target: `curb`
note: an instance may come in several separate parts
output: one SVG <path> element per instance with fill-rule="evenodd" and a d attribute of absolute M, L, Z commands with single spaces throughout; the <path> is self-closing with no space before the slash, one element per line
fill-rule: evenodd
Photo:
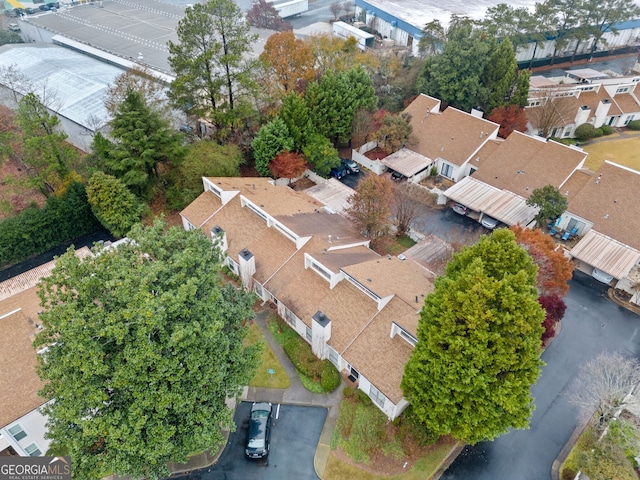
<path fill-rule="evenodd" d="M 560 480 L 559 472 L 562 465 L 566 460 L 571 450 L 574 446 L 576 444 L 577 440 L 587 426 L 589 422 L 590 418 L 586 418 L 575 428 L 571 436 L 554 461 L 551 468 L 551 476 L 552 480 Z"/>
<path fill-rule="evenodd" d="M 609 299 L 618 305 L 636 314 L 640 314 L 640 307 L 635 306 L 630 304 L 629 302 L 625 302 L 616 297 L 615 294 L 614 288 L 609 288 L 607 292 Z"/>

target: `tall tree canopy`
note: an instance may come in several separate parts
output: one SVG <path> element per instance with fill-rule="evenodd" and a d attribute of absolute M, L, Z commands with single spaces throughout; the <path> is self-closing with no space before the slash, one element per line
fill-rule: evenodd
<path fill-rule="evenodd" d="M 94 149 L 98 154 L 107 172 L 121 179 L 132 192 L 141 197 L 145 197 L 158 173 L 158 163 L 180 159 L 184 153 L 182 145 L 182 136 L 173 130 L 167 120 L 162 117 L 158 111 L 151 108 L 147 105 L 141 92 L 129 89 L 123 102 L 117 107 L 115 115 L 110 124 L 111 129 L 110 133 L 111 141 L 98 134 L 94 139 Z"/>
<path fill-rule="evenodd" d="M 220 261 L 218 252 L 200 230 L 186 231 L 157 222 L 153 227 L 134 226 L 130 235 L 133 241 L 81 261 L 71 249 L 58 259 L 51 276 L 41 281 L 39 293 L 44 310 L 40 318 L 44 328 L 36 337 L 35 346 L 49 348 L 39 359 L 39 374 L 47 382 L 41 394 L 52 401 L 45 406 L 52 451 L 72 455 L 75 478 L 100 478 L 113 473 L 153 479 L 168 476 L 168 461 L 185 462 L 189 454 L 225 444 L 221 428 L 233 428 L 232 413 L 225 404 L 226 399 L 239 394 L 241 386 L 248 383 L 257 365 L 259 352 L 242 344 L 247 332 L 243 322 L 252 316 L 252 295 L 231 285 L 223 286 L 219 277 Z"/>
<path fill-rule="evenodd" d="M 539 226 L 544 224 L 549 220 L 554 220 L 560 217 L 566 210 L 568 206 L 568 199 L 560 192 L 558 188 L 552 185 L 547 185 L 534 190 L 526 201 L 527 205 L 536 206 L 539 208 L 539 212 L 536 216 L 536 220 Z"/>
<path fill-rule="evenodd" d="M 256 168 L 261 175 L 266 176 L 270 175 L 269 164 L 279 152 L 292 150 L 294 142 L 284 121 L 281 118 L 277 117 L 262 127 L 253 141 L 252 145 Z"/>
<path fill-rule="evenodd" d="M 441 435 L 450 434 L 458 440 L 473 444 L 505 433 L 511 428 L 527 428 L 533 408 L 530 388 L 540 375 L 540 349 L 544 311 L 537 301 L 536 280 L 536 266 L 524 250 L 516 244 L 514 234 L 507 229 L 499 229 L 489 236 L 455 254 L 444 275 L 436 280 L 434 292 L 427 297 L 418 326 L 418 342 L 406 367 L 401 385 L 404 395 L 429 431 Z"/>
<path fill-rule="evenodd" d="M 208 120 L 219 128 L 233 127 L 244 112 L 245 105 L 238 96 L 242 92 L 253 92 L 256 88 L 252 73 L 256 64 L 247 57 L 252 45 L 257 39 L 257 35 L 250 34 L 248 25 L 244 20 L 242 12 L 232 0 L 209 0 L 205 3 L 197 3 L 187 9 L 177 28 L 178 43 L 169 42 L 169 63 L 177 78 L 171 84 L 169 95 L 175 106 L 196 118 L 203 118 Z"/>
<path fill-rule="evenodd" d="M 391 207 L 394 199 L 393 184 L 387 176 L 369 175 L 358 183 L 355 193 L 349 199 L 350 206 L 347 210 L 347 214 L 364 235 L 370 239 L 375 240 L 389 232 L 390 227 Z"/>
<path fill-rule="evenodd" d="M 341 142 L 348 141 L 352 134 L 352 123 L 356 111 L 361 108 L 371 110 L 378 104 L 371 78 L 361 66 L 348 71 L 335 74 L 329 72 L 324 74 L 320 81 L 310 84 L 307 90 L 306 98 L 311 114 L 312 121 L 317 131 L 327 137 Z"/>
<path fill-rule="evenodd" d="M 260 57 L 261 62 L 285 93 L 293 91 L 303 92 L 307 84 L 315 79 L 314 58 L 311 49 L 303 40 L 296 39 L 292 31 L 286 31 L 281 33 L 276 33 L 270 36 L 265 45 L 264 50 Z"/>

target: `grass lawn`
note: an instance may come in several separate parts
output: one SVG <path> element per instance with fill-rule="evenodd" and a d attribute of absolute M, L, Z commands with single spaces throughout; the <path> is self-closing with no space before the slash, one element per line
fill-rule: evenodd
<path fill-rule="evenodd" d="M 328 480 L 351 480 L 355 479 L 362 480 L 427 480 L 433 475 L 445 459 L 453 447 L 453 443 L 442 442 L 435 445 L 428 455 L 417 460 L 413 466 L 405 473 L 393 476 L 379 475 L 373 474 L 362 470 L 354 466 L 342 462 L 332 455 L 329 458 L 324 477 Z"/>
<path fill-rule="evenodd" d="M 290 380 L 284 369 L 271 349 L 265 341 L 263 336 L 258 326 L 253 321 L 249 328 L 249 333 L 246 342 L 251 345 L 258 343 L 262 343 L 264 347 L 262 354 L 261 362 L 255 375 L 249 384 L 250 386 L 257 387 L 280 388 L 288 388 L 290 385 Z M 272 368 L 275 372 L 272 376 L 266 371 Z"/>
<path fill-rule="evenodd" d="M 585 166 L 596 172 L 606 159 L 635 170 L 640 171 L 640 137 L 634 138 L 609 140 L 584 146 L 584 150 L 589 153 L 585 162 Z"/>
<path fill-rule="evenodd" d="M 397 237 L 391 235 L 387 235 L 381 239 L 377 240 L 373 250 L 382 255 L 397 255 L 405 251 L 417 243 L 407 236 Z"/>

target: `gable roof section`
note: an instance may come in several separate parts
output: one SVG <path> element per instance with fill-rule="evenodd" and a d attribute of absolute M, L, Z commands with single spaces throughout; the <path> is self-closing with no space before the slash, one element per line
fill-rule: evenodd
<path fill-rule="evenodd" d="M 574 257 L 618 279 L 626 277 L 630 271 L 640 260 L 640 251 L 637 250 L 592 229 L 574 246 L 570 253 Z"/>
<path fill-rule="evenodd" d="M 614 103 L 617 105 L 621 113 L 626 114 L 640 112 L 640 102 L 630 93 L 626 93 L 622 94 L 616 94 L 613 98 Z"/>
<path fill-rule="evenodd" d="M 526 205 L 526 199 L 512 192 L 496 188 L 473 177 L 466 177 L 445 191 L 447 197 L 468 207 L 475 211 L 482 212 L 510 226 L 518 224 L 527 225 L 533 220 L 538 211 L 537 207 Z"/>
<path fill-rule="evenodd" d="M 407 177 L 411 177 L 429 167 L 435 161 L 407 148 L 403 148 L 382 159 L 382 163 L 389 168 L 402 174 Z"/>
<path fill-rule="evenodd" d="M 449 244 L 432 234 L 426 236 L 423 240 L 408 249 L 404 253 L 405 256 L 428 269 L 438 275 L 443 273 L 447 263 L 453 253 L 453 249 Z"/>
<path fill-rule="evenodd" d="M 46 402 L 45 398 L 39 396 L 38 392 L 44 385 L 36 373 L 37 359 L 35 350 L 32 344 L 36 331 L 33 320 L 37 318 L 37 307 L 39 303 L 35 287 L 31 288 L 0 303 L 0 406 L 0 427 L 3 427 L 23 416 Z M 22 310 L 18 305 L 25 305 L 27 310 Z"/>
<path fill-rule="evenodd" d="M 621 112 L 617 104 L 613 102 L 605 88 L 600 88 L 596 91 L 587 91 L 581 92 L 578 101 L 581 106 L 588 106 L 591 110 L 591 115 L 595 115 L 596 110 L 601 102 L 611 103 L 609 110 L 607 115 L 620 115 Z"/>
<path fill-rule="evenodd" d="M 419 310 L 425 295 L 433 291 L 433 274 L 425 268 L 411 260 L 401 260 L 396 257 L 388 256 L 342 268 L 343 271 L 380 297 L 384 298 L 395 294 L 409 304 L 416 304 Z"/>
<path fill-rule="evenodd" d="M 193 225 L 199 227 L 213 214 L 222 206 L 221 200 L 216 195 L 210 191 L 206 190 L 184 209 L 179 214 Z"/>
<path fill-rule="evenodd" d="M 640 218 L 640 202 L 638 202 L 638 192 L 640 192 L 640 172 L 616 164 L 606 160 L 599 170 L 585 184 L 576 194 L 569 193 L 569 212 L 573 213 L 594 223 L 594 229 L 603 234 L 619 241 L 636 249 L 640 250 L 640 237 L 638 225 L 636 219 Z"/>
<path fill-rule="evenodd" d="M 550 184 L 558 188 L 562 186 L 576 169 L 581 167 L 588 154 L 580 149 L 569 147 L 554 141 L 548 141 L 515 131 L 487 157 L 483 159 L 478 169 L 474 174 L 474 178 L 500 189 L 508 190 L 525 198 L 529 197 L 534 190 Z"/>
<path fill-rule="evenodd" d="M 420 97 L 419 97 L 403 111 L 411 115 L 410 123 L 413 129 L 413 134 L 418 140 L 416 144 L 411 146 L 412 150 L 424 156 L 435 160 L 441 158 L 453 164 L 461 166 L 484 144 L 492 137 L 496 136 L 499 125 L 484 119 L 476 117 L 455 108 L 449 107 L 441 113 L 428 110 L 429 103 Z"/>
<path fill-rule="evenodd" d="M 397 404 L 403 397 L 400 387 L 405 365 L 411 356 L 412 348 L 405 340 L 396 335 L 394 338 L 390 338 L 392 323 L 399 318 L 406 316 L 408 308 L 407 304 L 398 298 L 394 298 L 371 320 L 363 331 L 349 346 L 343 354 L 343 358 L 352 365 L 392 402 Z M 418 314 L 410 310 L 409 314 L 417 318 Z"/>

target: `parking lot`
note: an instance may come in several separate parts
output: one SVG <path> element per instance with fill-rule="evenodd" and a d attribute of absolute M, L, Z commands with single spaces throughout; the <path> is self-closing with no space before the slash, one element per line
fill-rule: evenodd
<path fill-rule="evenodd" d="M 237 426 L 236 432 L 231 433 L 225 449 L 216 465 L 181 477 L 171 477 L 187 480 L 212 480 L 216 479 L 235 480 L 318 480 L 313 464 L 316 447 L 327 415 L 327 408 L 273 404 L 273 417 L 270 454 L 267 460 L 248 460 L 244 453 L 247 435 L 249 414 L 251 403 L 242 401 L 237 407 L 234 419 Z"/>

